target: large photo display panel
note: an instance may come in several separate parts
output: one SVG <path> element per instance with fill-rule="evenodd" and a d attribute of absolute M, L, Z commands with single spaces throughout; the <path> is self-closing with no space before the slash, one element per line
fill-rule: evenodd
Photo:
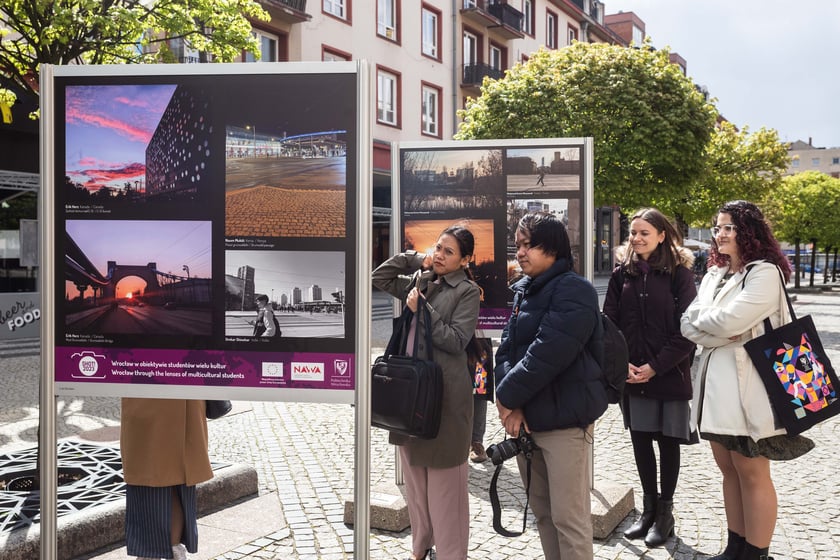
<path fill-rule="evenodd" d="M 54 81 L 54 198 L 56 207 L 53 239 L 58 257 L 55 269 L 55 378 L 57 391 L 75 394 L 212 397 L 277 400 L 319 400 L 311 391 L 320 391 L 328 402 L 353 402 L 357 248 L 358 76 L 355 64 L 312 63 L 251 70 L 241 65 L 215 65 L 183 75 L 156 65 L 117 70 L 88 67 L 57 69 Z"/>
<path fill-rule="evenodd" d="M 481 289 L 481 306 L 478 326 L 484 336 L 498 336 L 508 320 L 512 302 L 512 291 L 507 287 L 522 275 L 515 257 L 514 234 L 517 223 L 524 214 L 534 211 L 546 211 L 559 215 L 567 226 L 578 273 L 584 244 L 581 227 L 585 213 L 585 150 L 580 139 L 542 139 L 538 140 L 517 140 L 402 143 L 398 151 L 399 184 L 395 186 L 394 198 L 400 205 L 398 232 L 402 231 L 401 248 L 429 252 L 440 232 L 454 224 L 464 225 L 472 231 L 476 240 L 475 258 L 470 264 L 470 271 Z"/>

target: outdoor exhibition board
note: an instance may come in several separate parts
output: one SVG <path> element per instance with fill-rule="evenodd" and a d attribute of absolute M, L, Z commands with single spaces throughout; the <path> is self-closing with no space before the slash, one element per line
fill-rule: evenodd
<path fill-rule="evenodd" d="M 52 218 L 44 221 L 53 256 L 44 281 L 52 283 L 50 306 L 56 394 L 75 395 L 216 398 L 354 403 L 359 292 L 358 267 L 370 259 L 359 253 L 358 234 L 370 228 L 359 211 L 360 173 L 359 146 L 367 146 L 368 123 L 361 118 L 358 63 L 322 63 L 82 66 L 54 67 L 51 107 L 44 107 L 51 122 L 51 167 L 44 170 Z"/>
<path fill-rule="evenodd" d="M 516 259 L 514 236 L 517 223 L 525 213 L 544 210 L 563 219 L 569 235 L 576 271 L 591 281 L 593 277 L 592 251 L 594 235 L 593 151 L 591 138 L 543 138 L 539 139 L 508 139 L 441 142 L 403 142 L 394 151 L 392 168 L 399 171 L 398 180 L 393 183 L 393 200 L 399 201 L 399 212 L 394 212 L 395 230 L 402 232 L 402 239 L 395 237 L 393 251 L 410 249 L 430 253 L 440 233 L 453 224 L 466 225 L 475 236 L 475 254 L 469 268 L 481 290 L 481 305 L 478 326 L 484 337 L 498 337 L 507 322 L 511 309 L 513 293 L 508 287 L 522 274 Z"/>

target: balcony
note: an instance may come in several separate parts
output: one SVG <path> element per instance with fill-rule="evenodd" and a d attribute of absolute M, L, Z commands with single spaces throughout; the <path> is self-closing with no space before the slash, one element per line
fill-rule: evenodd
<path fill-rule="evenodd" d="M 462 87 L 477 89 L 482 83 L 484 76 L 489 77 L 492 79 L 501 79 L 504 75 L 504 70 L 496 69 L 485 63 L 472 63 L 463 65 L 462 78 Z"/>
<path fill-rule="evenodd" d="M 502 23 L 496 30 L 508 39 L 521 38 L 524 36 L 522 29 L 522 23 L 523 15 L 520 11 L 508 4 L 506 0 L 496 0 L 490 3 L 489 8 L 490 13 L 494 16 Z"/>
<path fill-rule="evenodd" d="M 308 21 L 312 18 L 306 11 L 306 0 L 258 0 L 258 3 L 270 14 L 273 21 L 277 21 L 294 24 Z"/>
<path fill-rule="evenodd" d="M 460 11 L 462 18 L 495 32 L 507 40 L 524 37 L 522 30 L 522 13 L 509 5 L 506 0 L 462 0 L 462 7 Z"/>

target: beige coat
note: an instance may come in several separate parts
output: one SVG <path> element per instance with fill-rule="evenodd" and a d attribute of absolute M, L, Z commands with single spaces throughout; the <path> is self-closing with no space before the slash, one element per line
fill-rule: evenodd
<path fill-rule="evenodd" d="M 764 333 L 763 320 L 768 316 L 774 328 L 790 321 L 782 283 L 777 267 L 764 261 L 756 261 L 747 275 L 742 289 L 745 272 L 735 273 L 715 296 L 715 290 L 728 269 L 712 268 L 704 277 L 697 297 L 682 316 L 681 329 L 683 335 L 697 344 L 701 351 L 698 370 L 695 381 L 691 423 L 705 433 L 748 436 L 755 440 L 786 433 L 783 428 L 777 428 L 764 385 L 742 344 Z"/>
<path fill-rule="evenodd" d="M 133 398 L 122 398 L 120 442 L 124 476 L 127 484 L 139 486 L 165 487 L 183 484 L 190 486 L 208 480 L 213 476 L 208 454 L 208 435 L 204 400 Z"/>
<path fill-rule="evenodd" d="M 473 386 L 465 348 L 474 334 L 479 312 L 480 294 L 478 286 L 467 278 L 464 270 L 458 270 L 444 276 L 439 284 L 431 283 L 435 273 L 427 271 L 420 274 L 419 285 L 427 300 L 431 316 L 433 353 L 434 361 L 441 365 L 444 381 L 442 414 L 439 435 L 431 440 L 411 438 L 391 434 L 390 443 L 406 445 L 411 466 L 434 468 L 450 468 L 464 463 L 467 459 L 471 439 L 473 410 Z M 373 271 L 373 285 L 404 301 L 415 272 L 420 270 L 424 256 L 411 251 L 392 257 Z M 425 331 L 422 324 L 415 336 L 419 338 L 418 355 L 426 357 Z"/>

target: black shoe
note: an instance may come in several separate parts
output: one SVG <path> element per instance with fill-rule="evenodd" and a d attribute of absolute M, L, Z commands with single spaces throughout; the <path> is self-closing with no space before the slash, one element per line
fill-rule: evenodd
<path fill-rule="evenodd" d="M 739 560 L 773 560 L 773 557 L 769 556 L 769 548 L 759 548 L 746 541 L 745 544 L 738 559 Z"/>
<path fill-rule="evenodd" d="M 642 513 L 635 523 L 624 532 L 624 537 L 628 539 L 637 539 L 645 537 L 653 524 L 656 512 L 657 495 L 645 494 L 643 498 L 643 509 Z"/>
<path fill-rule="evenodd" d="M 663 545 L 669 537 L 673 536 L 675 523 L 672 511 L 673 507 L 673 501 L 660 499 L 657 504 L 656 515 L 654 522 L 647 534 L 644 542 L 649 547 L 657 547 Z"/>
<path fill-rule="evenodd" d="M 745 545 L 746 541 L 744 537 L 728 529 L 728 539 L 726 547 L 722 554 L 710 558 L 707 560 L 738 560 L 741 553 Z"/>

